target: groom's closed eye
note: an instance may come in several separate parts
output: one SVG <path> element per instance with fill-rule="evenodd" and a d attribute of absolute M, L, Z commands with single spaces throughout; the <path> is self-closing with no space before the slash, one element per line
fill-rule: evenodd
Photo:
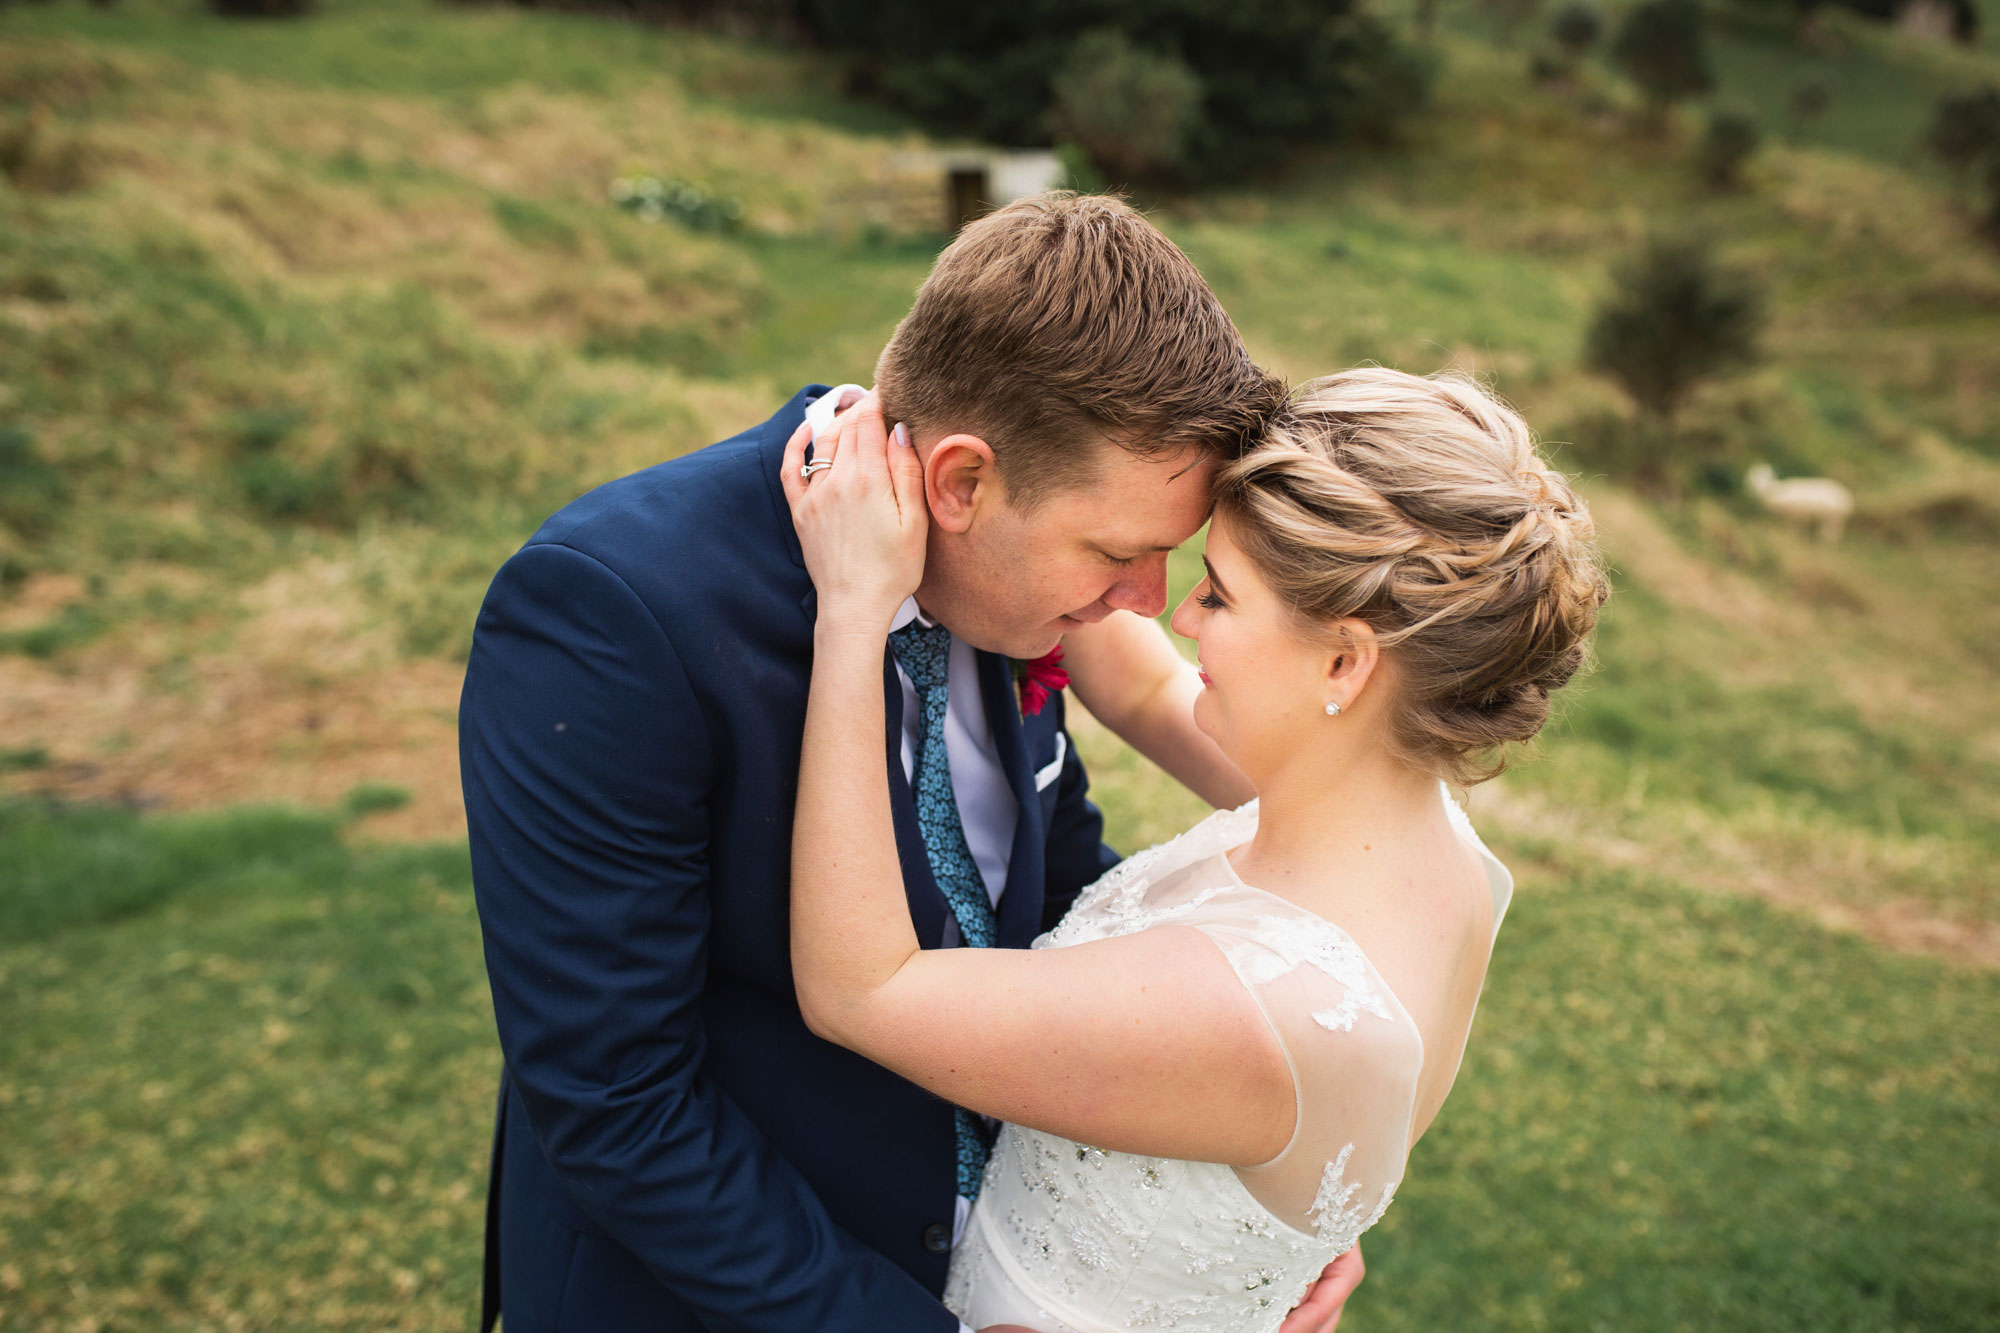
<path fill-rule="evenodd" d="M 1142 555 L 1170 553 L 1176 548 L 1169 546 L 1154 546 L 1129 555 L 1122 555 L 1112 550 L 1101 547 L 1095 548 L 1097 552 L 1114 565 L 1127 566 L 1134 564 Z"/>

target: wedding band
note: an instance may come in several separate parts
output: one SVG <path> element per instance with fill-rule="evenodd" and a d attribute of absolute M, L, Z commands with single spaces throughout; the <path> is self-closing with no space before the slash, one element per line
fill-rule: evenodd
<path fill-rule="evenodd" d="M 834 464 L 833 460 L 814 460 L 806 463 L 802 466 L 800 475 L 802 479 L 809 480 L 816 471 L 831 468 Z"/>

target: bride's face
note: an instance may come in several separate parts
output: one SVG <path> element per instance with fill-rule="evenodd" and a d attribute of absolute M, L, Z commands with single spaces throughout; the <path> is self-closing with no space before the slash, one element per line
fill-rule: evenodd
<path fill-rule="evenodd" d="M 1175 611 L 1171 623 L 1174 631 L 1196 641 L 1204 689 L 1193 706 L 1196 723 L 1254 783 L 1299 750 L 1301 738 L 1321 733 L 1330 721 L 1323 709 L 1330 696 L 1327 648 L 1302 634 L 1295 619 L 1231 538 L 1227 521 L 1218 517 L 1209 528 L 1204 559 L 1209 572 Z"/>

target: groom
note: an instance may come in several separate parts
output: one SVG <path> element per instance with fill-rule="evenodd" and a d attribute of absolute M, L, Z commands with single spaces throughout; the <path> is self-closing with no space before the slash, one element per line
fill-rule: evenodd
<path fill-rule="evenodd" d="M 820 432 L 841 400 L 808 385 L 766 422 L 724 442 L 598 488 L 557 513 L 498 573 L 478 619 L 461 704 L 461 758 L 478 905 L 504 1062 L 489 1187 L 484 1330 L 505 1303 L 507 1332 L 953 1333 L 958 1324 L 939 1302 L 951 1247 L 986 1149 L 983 1125 L 890 1073 L 810 1035 L 797 1010 L 788 964 L 787 863 L 816 606 L 777 472 L 786 441 L 809 415 Z M 911 914 L 927 948 L 972 942 L 1023 948 L 1115 861 L 1064 727 L 1062 696 L 1023 715 L 1007 657 L 1038 657 L 1068 628 L 1126 609 L 1151 618 L 1165 608 L 1165 556 L 1205 521 L 1214 466 L 1253 438 L 1281 388 L 1250 362 L 1230 321 L 1185 256 L 1117 200 L 1054 194 L 1022 201 L 969 226 L 942 255 L 875 369 L 884 412 L 907 426 L 924 461 L 933 521 L 925 581 L 900 618 L 927 647 L 884 660 L 888 765 Z M 1346 1287 L 1328 1282 L 1288 1331 L 1329 1328 Z"/>

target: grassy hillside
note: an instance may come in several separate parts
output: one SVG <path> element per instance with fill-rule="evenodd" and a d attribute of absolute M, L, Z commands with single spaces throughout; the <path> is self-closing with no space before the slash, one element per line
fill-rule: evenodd
<path fill-rule="evenodd" d="M 451 725 L 466 633 L 489 574 L 550 509 L 594 483 L 736 431 L 808 380 L 862 379 L 939 245 L 893 156 L 921 140 L 889 114 L 838 97 L 833 72 L 797 52 L 579 18 L 348 0 L 301 24 L 224 24 L 158 0 L 0 8 L 0 397 L 0 795 L 0 926 L 0 1114 L 0 1328 L 452 1327 L 473 1300 L 485 1120 L 495 1060 L 465 877 Z M 1975 239 L 1959 198 L 1910 148 L 1936 89 L 2000 76 L 2000 59 L 1843 24 L 1827 51 L 1740 20 L 1718 37 L 1719 99 L 1760 109 L 1778 140 L 1730 196 L 1695 183 L 1692 113 L 1664 140 L 1634 136 L 1616 114 L 1628 95 L 1600 68 L 1566 96 L 1539 90 L 1473 7 L 1443 10 L 1438 102 L 1399 149 L 1307 162 L 1285 178 L 1161 205 L 1157 217 L 1200 263 L 1262 358 L 1298 378 L 1370 358 L 1420 372 L 1455 363 L 1491 377 L 1589 484 L 1618 582 L 1594 676 L 1576 690 L 1538 758 L 1474 795 L 1473 813 L 1523 876 L 1458 1092 L 1376 1240 L 1355 1328 L 1984 1328 L 2000 1321 L 2000 1133 L 1996 1133 L 2000 814 L 2000 254 Z M 1701 397 L 1686 424 L 1715 460 L 1685 503 L 1659 508 L 1620 486 L 1623 404 L 1576 363 L 1608 266 L 1656 227 L 1698 227 L 1771 285 L 1775 317 L 1762 363 Z M 1137 847 L 1183 828 L 1200 806 L 1098 730 L 1081 735 L 1118 843 Z M 1763 517 L 1734 481 L 1753 460 L 1847 481 L 1862 505 L 1849 540 L 1828 549 Z M 611 203 L 608 182 L 641 172 L 742 200 L 746 225 L 730 235 L 645 222 Z M 1789 88 L 1829 78 L 1834 109 L 1807 127 L 1780 123 Z M 201 815 L 38 805 L 41 796 Z"/>

